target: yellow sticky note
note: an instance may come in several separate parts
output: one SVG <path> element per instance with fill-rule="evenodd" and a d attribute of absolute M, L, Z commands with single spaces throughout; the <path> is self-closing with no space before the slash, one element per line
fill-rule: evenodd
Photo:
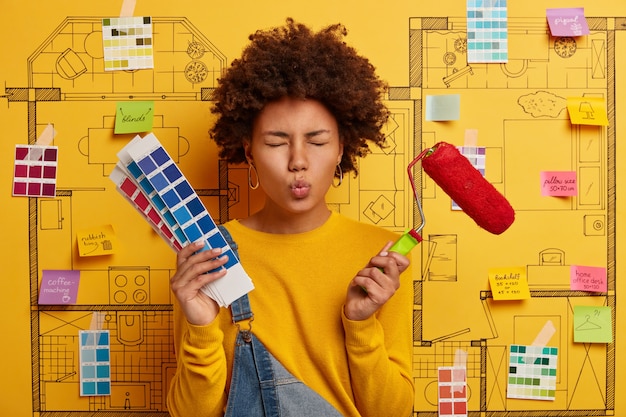
<path fill-rule="evenodd" d="M 504 267 L 500 268 L 489 268 L 489 280 L 493 298 L 495 300 L 513 300 L 530 299 L 530 293 L 528 283 L 526 269 L 525 267 Z"/>
<path fill-rule="evenodd" d="M 569 97 L 567 100 L 567 106 L 570 118 L 572 124 L 596 125 L 603 126 L 608 126 L 608 120 L 605 99 L 601 97 Z"/>
<path fill-rule="evenodd" d="M 105 225 L 100 227 L 79 231 L 77 234 L 77 242 L 80 256 L 94 256 L 107 255 L 115 253 L 117 248 L 117 239 L 113 227 L 110 225 Z"/>

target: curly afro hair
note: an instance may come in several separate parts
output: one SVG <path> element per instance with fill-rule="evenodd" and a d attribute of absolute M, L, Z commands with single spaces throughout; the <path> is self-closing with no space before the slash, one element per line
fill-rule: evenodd
<path fill-rule="evenodd" d="M 344 42 L 342 38 L 348 34 L 346 28 L 340 24 L 331 25 L 315 33 L 309 28 L 288 18 L 285 26 L 257 32 L 248 36 L 251 42 L 243 51 L 241 58 L 234 60 L 231 66 L 219 80 L 214 96 L 215 104 L 211 111 L 219 116 L 209 133 L 219 148 L 219 156 L 232 164 L 246 162 L 243 143 L 251 138 L 253 122 L 265 105 L 285 97 L 318 100 L 334 115 L 338 123 L 339 135 L 344 147 L 343 157 L 340 165 L 344 173 L 351 172 L 357 173 L 356 157 L 362 157 L 369 153 L 368 140 L 382 148 L 385 139 L 381 129 L 389 118 L 389 111 L 381 101 L 388 85 L 378 77 L 372 64 Z"/>

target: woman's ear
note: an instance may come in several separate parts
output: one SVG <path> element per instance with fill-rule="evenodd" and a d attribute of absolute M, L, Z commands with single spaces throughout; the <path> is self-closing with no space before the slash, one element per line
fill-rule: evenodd
<path fill-rule="evenodd" d="M 244 150 L 246 161 L 247 159 L 247 163 L 251 165 L 253 161 L 253 159 L 251 149 L 251 142 L 248 140 L 244 140 L 243 143 Z"/>

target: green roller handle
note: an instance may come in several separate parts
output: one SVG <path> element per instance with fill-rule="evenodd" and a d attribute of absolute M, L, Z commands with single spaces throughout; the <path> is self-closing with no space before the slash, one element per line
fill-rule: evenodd
<path fill-rule="evenodd" d="M 422 241 L 421 237 L 415 230 L 411 229 L 402 234 L 389 250 L 401 254 L 405 256 L 418 244 Z"/>

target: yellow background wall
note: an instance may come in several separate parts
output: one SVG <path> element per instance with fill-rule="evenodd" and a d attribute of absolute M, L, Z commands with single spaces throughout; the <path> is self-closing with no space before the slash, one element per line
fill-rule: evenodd
<path fill-rule="evenodd" d="M 287 15 L 317 28 L 340 21 L 350 30 L 347 41 L 370 59 L 396 95 L 388 100 L 398 126 L 393 129 L 394 155 L 375 153 L 363 161 L 362 176 L 328 197 L 335 209 L 365 221 L 373 221 L 370 203 L 379 204 L 380 195 L 393 195 L 394 215 L 380 220 L 380 225 L 401 231 L 412 224 L 412 199 L 402 171 L 417 151 L 413 141 L 427 146 L 441 139 L 461 145 L 465 129 L 479 129 L 479 145 L 491 148 L 487 177 L 510 199 L 517 212 L 516 223 L 503 236 L 490 236 L 463 216 L 449 213 L 449 200 L 426 179 L 422 185 L 427 222 L 424 244 L 413 253 L 419 276 L 415 276 L 417 322 L 415 344 L 416 415 L 436 415 L 432 373 L 437 365 L 451 364 L 456 349 L 468 350 L 471 363 L 490 362 L 470 375 L 470 410 L 523 413 L 550 409 L 554 416 L 583 415 L 579 410 L 590 409 L 617 416 L 626 414 L 626 404 L 619 394 L 626 389 L 626 378 L 620 358 L 624 356 L 623 309 L 614 310 L 614 344 L 574 345 L 571 332 L 573 305 L 618 305 L 619 276 L 626 272 L 619 260 L 626 231 L 622 222 L 625 208 L 618 191 L 626 170 L 621 121 L 626 93 L 625 32 L 620 25 L 626 19 L 626 3 L 612 0 L 578 1 L 509 1 L 508 15 L 518 32 L 528 25 L 535 30 L 510 42 L 511 66 L 528 59 L 531 71 L 547 63 L 540 56 L 548 50 L 548 37 L 540 34 L 546 7 L 585 7 L 586 16 L 611 22 L 580 42 L 581 51 L 592 49 L 595 39 L 612 39 L 598 50 L 610 76 L 599 79 L 588 75 L 586 64 L 551 66 L 546 82 L 512 77 L 504 82 L 496 64 L 476 65 L 475 76 L 447 88 L 436 76 L 443 63 L 434 60 L 439 31 L 426 32 L 423 25 L 438 17 L 461 23 L 465 14 L 465 0 L 439 2 L 366 0 L 293 2 L 288 0 L 216 2 L 180 0 L 174 2 L 138 0 L 134 15 L 184 21 L 218 49 L 228 63 L 237 58 L 250 33 L 257 29 L 283 24 Z M 176 257 L 116 192 L 107 177 L 116 151 L 132 136 L 113 136 L 110 131 L 115 101 L 146 89 L 141 72 L 120 88 L 127 93 L 106 100 L 77 98 L 71 93 L 86 93 L 90 85 L 103 86 L 105 81 L 59 80 L 44 70 L 32 79 L 28 59 L 66 19 L 85 20 L 119 15 L 121 2 L 58 2 L 3 0 L 0 8 L 6 21 L 0 28 L 0 79 L 5 89 L 46 86 L 62 89 L 60 103 L 38 103 L 30 125 L 28 101 L 16 101 L 0 90 L 0 122 L 5 132 L 0 143 L 0 205 L 6 224 L 1 243 L 4 300 L 0 305 L 0 328 L 4 336 L 0 348 L 0 416 L 79 415 L 101 408 L 126 414 L 112 402 L 89 403 L 63 391 L 54 397 L 53 384 L 36 379 L 49 377 L 49 369 L 33 369 L 33 354 L 46 352 L 44 329 L 52 331 L 54 321 L 89 329 L 95 311 L 111 316 L 167 317 L 170 296 L 165 285 Z M 199 90 L 207 84 L 186 86 L 181 99 L 156 101 L 157 124 L 194 187 L 203 190 L 218 189 L 215 150 L 206 135 L 210 125 L 209 102 L 201 100 Z M 54 123 L 57 133 L 54 144 L 60 147 L 59 198 L 64 225 L 62 238 L 44 233 L 32 213 L 42 215 L 40 201 L 11 197 L 14 146 L 29 143 L 29 134 L 40 134 L 47 123 Z M 557 322 L 558 332 L 550 342 L 559 346 L 562 357 L 556 402 L 551 403 L 504 399 L 506 384 L 501 369 L 504 348 L 511 343 L 529 344 L 547 319 Z M 584 143 L 597 145 L 601 202 L 589 209 L 576 199 L 528 198 L 538 170 L 577 169 Z M 560 97 L 612 93 L 609 128 L 570 127 L 565 110 L 557 118 L 527 116 L 515 103 L 516 96 L 545 89 Z M 81 269 L 80 307 L 72 311 L 39 308 L 33 300 L 32 276 L 40 276 L 42 269 Z M 121 266 L 151 269 L 152 307 L 111 303 L 97 273 Z M 486 296 L 488 267 L 526 266 L 534 296 L 529 302 L 498 303 Z M 563 269 L 571 265 L 607 266 L 612 278 L 609 293 L 588 297 L 563 295 Z M 78 229 L 112 223 L 120 240 L 120 251 L 108 259 L 82 259 L 76 255 L 75 234 Z M 457 93 L 462 95 L 461 119 L 451 123 L 424 122 L 420 103 L 425 94 Z M 229 217 L 243 216 L 259 204 L 262 196 L 246 191 L 245 171 L 234 166 L 228 173 L 241 198 L 229 206 Z M 136 410 L 164 416 L 163 398 L 155 400 L 152 391 L 164 392 L 168 369 L 151 377 L 147 405 L 136 406 Z M 454 247 L 453 284 L 433 278 L 437 262 L 437 247 Z M 556 246 L 564 255 L 564 261 L 546 274 L 540 255 Z M 587 215 L 608 220 L 601 234 L 591 235 L 580 231 Z M 416 54 L 422 54 L 422 84 L 416 85 L 410 70 Z M 564 159 L 563 145 L 550 141 L 550 135 L 578 140 Z M 143 380 L 131 365 L 123 375 L 128 386 Z M 221 203 L 207 194 L 205 202 L 215 217 Z M 424 34 L 422 49 L 410 43 L 410 33 Z M 156 55 L 154 73 L 168 70 L 163 59 Z M 137 352 L 126 346 L 120 359 L 137 358 Z M 479 395 L 481 381 L 487 384 L 486 399 Z M 172 361 L 166 345 L 162 362 Z M 33 333 L 33 316 L 41 330 Z M 63 39 L 77 50 L 85 47 Z M 388 170 L 395 181 L 385 180 Z M 32 252 L 34 238 L 39 252 Z"/>

